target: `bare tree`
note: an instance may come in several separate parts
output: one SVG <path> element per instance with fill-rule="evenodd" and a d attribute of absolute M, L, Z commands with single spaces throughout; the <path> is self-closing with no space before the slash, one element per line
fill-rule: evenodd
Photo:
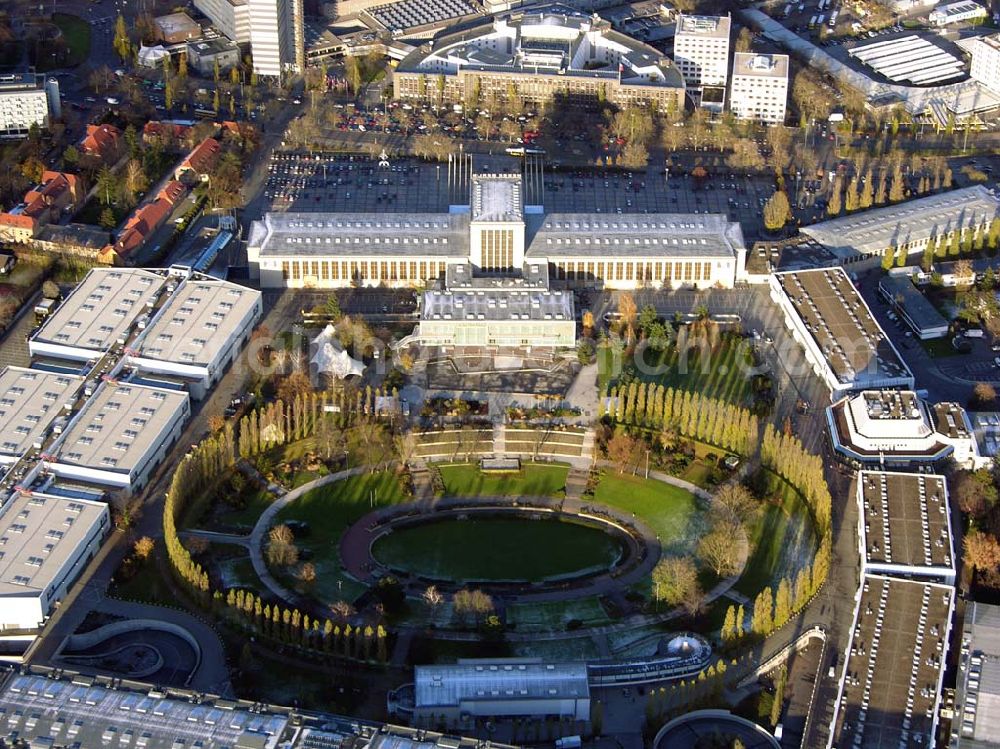
<path fill-rule="evenodd" d="M 698 571 L 694 561 L 687 557 L 668 557 L 660 561 L 653 570 L 652 575 L 654 600 L 665 603 L 669 606 L 681 606 L 690 614 L 695 614 L 703 608 L 704 594 L 698 580 Z"/>
<path fill-rule="evenodd" d="M 716 516 L 712 529 L 699 541 L 698 552 L 700 557 L 718 576 L 727 576 L 736 572 L 739 568 L 740 556 L 740 548 L 734 541 L 741 531 L 739 523 L 730 519 Z"/>
<path fill-rule="evenodd" d="M 760 509 L 757 501 L 746 487 L 739 483 L 733 482 L 720 487 L 713 498 L 722 506 L 726 507 L 739 521 L 744 522 L 753 516 Z"/>
<path fill-rule="evenodd" d="M 346 601 L 342 600 L 337 600 L 330 608 L 331 612 L 338 620 L 345 621 L 347 620 L 356 614 L 356 610 L 353 605 Z"/>
<path fill-rule="evenodd" d="M 429 585 L 422 594 L 422 599 L 431 609 L 435 609 L 444 602 L 444 596 L 435 585 Z"/>

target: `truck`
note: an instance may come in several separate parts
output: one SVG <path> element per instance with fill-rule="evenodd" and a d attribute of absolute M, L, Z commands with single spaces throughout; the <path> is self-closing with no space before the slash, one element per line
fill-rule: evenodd
<path fill-rule="evenodd" d="M 36 319 L 40 322 L 49 316 L 56 306 L 56 300 L 48 298 L 43 298 L 34 308 L 34 312 Z"/>

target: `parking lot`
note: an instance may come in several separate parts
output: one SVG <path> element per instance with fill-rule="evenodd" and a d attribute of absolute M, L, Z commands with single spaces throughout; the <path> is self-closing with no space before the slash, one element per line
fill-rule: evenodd
<path fill-rule="evenodd" d="M 263 211 L 348 212 L 445 212 L 450 204 L 464 199 L 456 190 L 450 198 L 448 164 L 430 164 L 410 159 L 380 163 L 363 156 L 297 153 L 277 152 L 268 166 L 262 201 L 253 201 Z M 774 189 L 771 177 L 747 177 L 723 173 L 699 183 L 689 176 L 669 176 L 654 167 L 641 172 L 605 171 L 601 170 L 545 172 L 542 200 L 548 212 L 639 213 L 723 213 L 740 222 L 748 242 L 762 233 L 762 206 Z M 508 156 L 476 157 L 475 168 L 482 171 L 520 171 L 522 162 Z"/>

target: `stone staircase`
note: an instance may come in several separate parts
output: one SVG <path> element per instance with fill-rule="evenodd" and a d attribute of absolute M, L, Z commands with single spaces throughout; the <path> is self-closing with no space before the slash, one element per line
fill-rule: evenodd
<path fill-rule="evenodd" d="M 594 428 L 588 428 L 584 435 L 581 451 L 581 457 L 585 459 L 590 463 L 593 463 L 595 458 L 595 442 L 596 434 Z"/>
<path fill-rule="evenodd" d="M 506 453 L 506 428 L 504 424 L 500 423 L 493 426 L 493 451 L 495 456 L 504 456 Z"/>

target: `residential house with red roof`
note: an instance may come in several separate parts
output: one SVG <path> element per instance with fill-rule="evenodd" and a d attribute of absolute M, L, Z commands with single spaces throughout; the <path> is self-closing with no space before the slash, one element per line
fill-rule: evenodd
<path fill-rule="evenodd" d="M 113 125 L 108 124 L 96 125 L 88 124 L 86 134 L 80 143 L 80 149 L 84 154 L 95 157 L 105 164 L 112 165 L 118 161 L 122 154 L 124 139 L 122 131 Z"/>
<path fill-rule="evenodd" d="M 188 185 L 192 185 L 197 182 L 207 180 L 208 175 L 215 166 L 221 155 L 221 144 L 214 138 L 208 137 L 194 148 L 175 170 L 175 179 L 183 182 Z"/>
<path fill-rule="evenodd" d="M 136 209 L 126 222 L 117 239 L 102 250 L 98 257 L 101 262 L 119 264 L 130 254 L 146 244 L 156 231 L 164 224 L 175 208 L 186 196 L 188 189 L 183 183 L 176 181 L 169 181 L 154 198 Z"/>
<path fill-rule="evenodd" d="M 53 171 L 44 171 L 40 182 L 25 194 L 23 201 L 8 212 L 0 213 L 0 240 L 17 243 L 25 243 L 34 238 L 42 227 L 50 223 L 58 222 L 62 214 L 73 212 L 79 207 L 85 196 L 82 179 L 77 175 Z"/>
<path fill-rule="evenodd" d="M 189 133 L 192 127 L 176 123 L 154 121 L 146 123 L 143 129 L 142 139 L 145 144 L 150 144 L 157 141 L 162 143 L 167 142 L 181 142 Z"/>

